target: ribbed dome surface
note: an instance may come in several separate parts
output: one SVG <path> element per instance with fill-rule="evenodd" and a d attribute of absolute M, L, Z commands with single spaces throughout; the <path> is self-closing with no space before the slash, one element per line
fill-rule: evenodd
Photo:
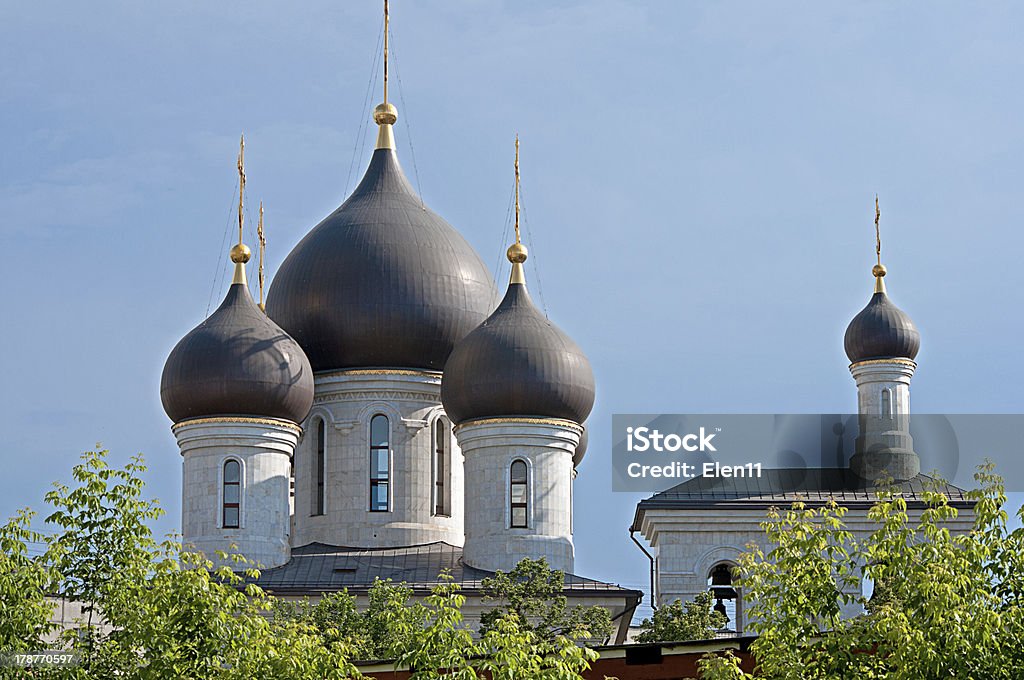
<path fill-rule="evenodd" d="M 487 317 L 498 297 L 488 269 L 466 240 L 440 217 L 425 207 L 403 174 L 393 149 L 376 149 L 364 178 L 347 201 L 308 233 L 285 259 L 273 282 L 267 301 L 267 313 L 303 347 L 315 371 L 368 367 L 414 368 L 441 371 L 454 345 Z"/>
<path fill-rule="evenodd" d="M 215 416 L 243 416 L 277 418 L 299 423 L 307 416 L 313 401 L 313 375 L 309 362 L 299 345 L 261 311 L 252 298 L 245 284 L 233 283 L 219 308 L 174 347 L 164 367 L 161 383 L 161 399 L 166 412 L 174 423 L 193 418 Z"/>
<path fill-rule="evenodd" d="M 854 317 L 847 329 L 844 342 L 846 354 L 852 363 L 871 359 L 898 358 L 915 359 L 920 347 L 920 335 L 909 316 L 892 303 L 885 292 L 876 292 L 866 307 Z"/>
<path fill-rule="evenodd" d="M 563 332 L 554 325 L 533 304 L 524 284 L 513 283 L 496 311 L 455 347 L 445 367 L 440 395 L 446 412 L 454 422 L 459 423 L 486 417 L 521 416 L 561 418 L 582 424 L 591 411 L 595 396 L 594 378 L 589 361 L 577 345 Z"/>

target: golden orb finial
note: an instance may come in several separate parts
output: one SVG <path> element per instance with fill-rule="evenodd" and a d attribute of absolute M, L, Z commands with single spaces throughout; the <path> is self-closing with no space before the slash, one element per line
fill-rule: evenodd
<path fill-rule="evenodd" d="M 507 257 L 510 262 L 514 264 L 522 264 L 528 259 L 528 251 L 525 245 L 519 242 L 510 245 L 507 251 Z"/>
<path fill-rule="evenodd" d="M 236 264 L 245 264 L 250 260 L 251 254 L 251 249 L 243 243 L 238 243 L 231 248 L 230 253 L 230 260 Z"/>
<path fill-rule="evenodd" d="M 374 121 L 379 125 L 393 125 L 397 120 L 397 109 L 392 103 L 381 103 L 375 107 L 373 115 Z"/>
<path fill-rule="evenodd" d="M 878 277 L 883 277 L 887 274 L 887 270 L 885 266 L 879 263 L 873 266 L 872 271 L 873 276 Z"/>

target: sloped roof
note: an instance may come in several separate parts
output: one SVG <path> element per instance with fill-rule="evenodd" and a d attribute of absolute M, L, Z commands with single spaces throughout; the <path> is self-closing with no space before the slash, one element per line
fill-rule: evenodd
<path fill-rule="evenodd" d="M 817 469 L 781 468 L 777 469 L 765 469 L 759 477 L 696 477 L 641 501 L 637 506 L 633 528 L 639 530 L 643 512 L 648 509 L 693 509 L 764 508 L 789 504 L 795 501 L 803 501 L 812 504 L 822 504 L 831 499 L 844 506 L 870 505 L 877 501 L 876 491 L 847 469 L 833 468 Z M 951 504 L 961 508 L 973 506 L 965 490 L 922 473 L 910 480 L 894 484 L 895 489 L 912 505 L 924 504 L 924 492 L 933 488 L 947 496 Z"/>
<path fill-rule="evenodd" d="M 482 579 L 493 576 L 494 572 L 479 569 L 463 564 L 461 548 L 442 542 L 426 544 L 394 548 L 371 549 L 336 546 L 314 543 L 293 549 L 291 560 L 282 566 L 262 571 L 256 583 L 265 590 L 278 594 L 309 594 L 345 590 L 363 592 L 369 589 L 377 578 L 407 583 L 415 591 L 428 591 L 438 583 L 438 575 L 446 569 L 466 593 L 482 590 Z M 571 574 L 565 574 L 564 595 L 568 597 L 604 593 L 611 596 L 640 598 L 641 592 Z"/>

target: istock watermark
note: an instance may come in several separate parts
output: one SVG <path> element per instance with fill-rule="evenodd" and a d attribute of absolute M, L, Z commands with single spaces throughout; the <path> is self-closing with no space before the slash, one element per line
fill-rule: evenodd
<path fill-rule="evenodd" d="M 990 460 L 1005 481 L 1007 492 L 1024 491 L 1024 414 L 902 414 L 889 412 L 874 414 L 614 414 L 612 421 L 613 490 L 627 492 L 661 492 L 675 487 L 685 493 L 687 484 L 707 484 L 710 478 L 726 486 L 746 485 L 754 493 L 769 483 L 775 491 L 820 491 L 821 479 L 840 480 L 854 487 L 875 484 L 874 479 L 864 479 L 865 471 L 879 467 L 909 474 L 939 477 L 962 488 L 974 488 L 973 475 L 979 465 Z M 814 470 L 827 470 L 829 474 L 814 474 Z M 784 479 L 785 488 L 774 489 Z"/>

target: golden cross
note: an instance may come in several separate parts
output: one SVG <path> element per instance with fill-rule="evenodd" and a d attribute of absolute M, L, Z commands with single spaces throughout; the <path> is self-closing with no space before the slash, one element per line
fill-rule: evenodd
<path fill-rule="evenodd" d="M 519 157 L 519 141 L 518 134 L 516 134 L 515 141 L 515 160 L 514 164 L 515 180 L 515 220 L 514 224 L 515 230 L 515 242 L 520 244 L 520 228 L 519 224 L 520 210 L 519 188 L 520 184 Z"/>
<path fill-rule="evenodd" d="M 879 201 L 878 196 L 876 193 L 875 206 L 875 216 L 876 238 L 876 252 L 878 265 L 881 265 L 880 254 L 881 250 L 880 233 L 880 229 L 879 224 L 880 216 Z"/>
<path fill-rule="evenodd" d="M 388 71 L 389 19 L 389 0 L 384 0 L 384 44 L 383 67 L 383 103 L 386 105 L 388 101 Z"/>
<path fill-rule="evenodd" d="M 243 202 L 245 183 L 246 181 L 244 169 L 244 135 L 242 135 L 240 141 L 240 149 L 238 157 L 237 165 L 239 176 L 239 199 L 238 210 L 239 244 L 243 243 L 243 233 L 244 213 Z"/>
<path fill-rule="evenodd" d="M 262 202 L 261 200 L 259 210 L 259 217 L 257 231 L 257 235 L 259 247 L 258 283 L 259 291 L 259 306 L 261 310 L 265 310 L 264 297 L 264 261 L 266 241 L 264 233 L 263 220 L 264 211 Z"/>

